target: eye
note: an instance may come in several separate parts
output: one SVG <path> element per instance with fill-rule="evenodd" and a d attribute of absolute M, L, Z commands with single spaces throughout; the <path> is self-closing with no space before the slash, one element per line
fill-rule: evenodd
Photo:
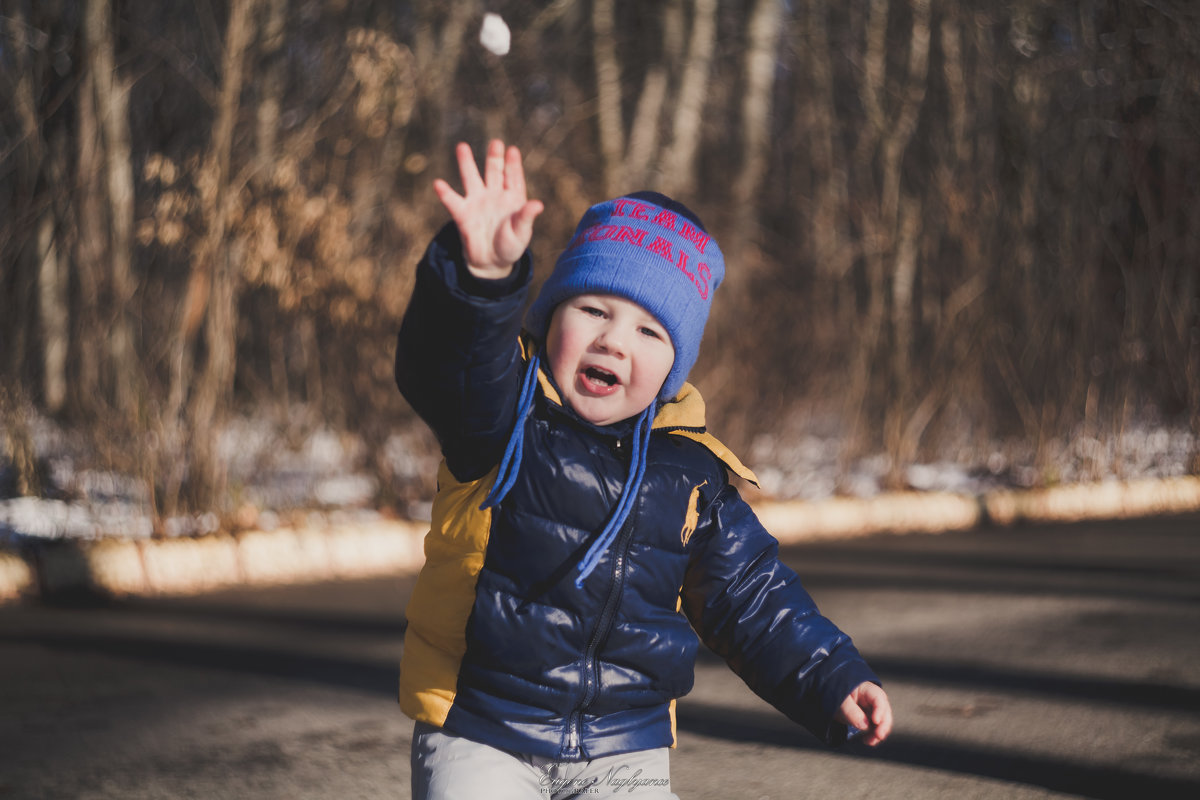
<path fill-rule="evenodd" d="M 663 337 L 660 332 L 653 328 L 645 326 L 639 327 L 639 332 L 644 335 L 656 339 L 662 339 Z"/>
<path fill-rule="evenodd" d="M 581 306 L 580 309 L 585 314 L 595 317 L 602 317 L 605 315 L 603 311 L 593 306 Z"/>

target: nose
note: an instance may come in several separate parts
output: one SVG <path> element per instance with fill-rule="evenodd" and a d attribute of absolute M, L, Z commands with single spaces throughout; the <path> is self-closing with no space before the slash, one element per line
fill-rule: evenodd
<path fill-rule="evenodd" d="M 600 331 L 595 342 L 598 349 L 610 355 L 622 357 L 626 354 L 626 348 L 625 337 L 615 326 L 609 325 Z"/>

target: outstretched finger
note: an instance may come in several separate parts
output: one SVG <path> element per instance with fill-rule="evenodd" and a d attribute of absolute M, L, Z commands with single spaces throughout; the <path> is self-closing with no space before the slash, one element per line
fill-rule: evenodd
<path fill-rule="evenodd" d="M 484 187 L 484 183 L 476 164 L 473 152 L 469 144 L 461 141 L 456 148 L 456 153 L 461 179 L 463 184 L 464 194 L 468 196 Z"/>
<path fill-rule="evenodd" d="M 504 145 L 499 139 L 494 139 L 489 143 L 485 161 L 485 180 L 488 187 L 499 189 L 504 187 L 505 169 L 505 152 Z"/>
<path fill-rule="evenodd" d="M 877 705 L 873 711 L 871 716 L 874 727 L 872 739 L 874 739 L 872 745 L 883 741 L 890 735 L 893 725 L 893 716 L 890 705 L 886 703 L 882 703 Z"/>
<path fill-rule="evenodd" d="M 433 188 L 439 200 L 449 213 L 453 219 L 457 220 L 466 200 L 460 195 L 445 181 L 441 179 L 435 179 L 433 182 Z"/>
<path fill-rule="evenodd" d="M 517 194 L 523 198 L 527 196 L 527 191 L 521 153 L 515 145 L 509 147 L 506 152 L 504 168 L 505 188 Z"/>

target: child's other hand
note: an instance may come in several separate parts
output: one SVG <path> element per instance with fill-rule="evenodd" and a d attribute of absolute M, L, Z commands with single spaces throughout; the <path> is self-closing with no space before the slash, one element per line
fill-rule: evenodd
<path fill-rule="evenodd" d="M 863 731 L 863 741 L 870 746 L 874 746 L 885 740 L 890 734 L 893 721 L 892 710 L 886 694 L 877 684 L 864 682 L 851 692 L 843 702 L 834 717 L 839 721 Z"/>
<path fill-rule="evenodd" d="M 438 197 L 458 226 L 468 267 L 477 277 L 496 279 L 506 277 L 528 246 L 532 236 L 532 224 L 544 207 L 541 201 L 528 199 L 520 150 L 514 146 L 506 148 L 501 140 L 492 140 L 489 144 L 485 160 L 484 176 L 480 175 L 470 146 L 462 142 L 455 149 L 465 194 L 459 195 L 442 179 L 435 180 L 433 186 Z"/>

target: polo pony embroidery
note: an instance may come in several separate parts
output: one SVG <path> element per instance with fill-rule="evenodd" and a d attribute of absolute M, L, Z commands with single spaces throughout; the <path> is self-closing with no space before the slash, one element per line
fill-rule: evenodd
<path fill-rule="evenodd" d="M 686 547 L 698 524 L 700 491 L 702 487 L 707 485 L 707 479 L 704 482 L 694 487 L 690 495 L 684 525 L 681 532 L 681 542 Z"/>

